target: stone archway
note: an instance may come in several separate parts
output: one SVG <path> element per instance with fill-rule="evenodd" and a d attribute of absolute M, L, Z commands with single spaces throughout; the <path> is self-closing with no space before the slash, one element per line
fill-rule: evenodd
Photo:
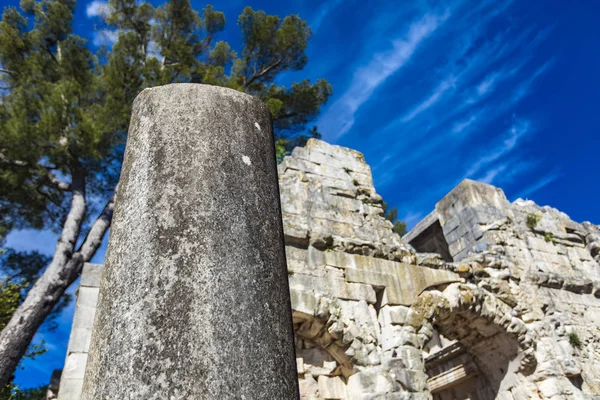
<path fill-rule="evenodd" d="M 423 292 L 416 300 L 411 308 L 411 324 L 423 326 L 431 339 L 436 329 L 440 335 L 455 342 L 424 359 L 424 365 L 429 377 L 429 388 L 435 400 L 458 399 L 465 398 L 486 400 L 495 398 L 509 382 L 513 383 L 534 370 L 537 363 L 535 357 L 535 345 L 524 322 L 517 317 L 514 310 L 491 293 L 473 284 L 454 283 L 441 290 L 431 290 Z"/>
<path fill-rule="evenodd" d="M 335 329 L 328 328 L 326 320 L 298 311 L 293 311 L 294 334 L 299 385 L 302 400 L 339 399 L 347 398 L 346 382 L 348 377 L 354 373 L 351 359 L 345 352 L 349 346 L 342 343 L 340 335 L 336 334 Z"/>

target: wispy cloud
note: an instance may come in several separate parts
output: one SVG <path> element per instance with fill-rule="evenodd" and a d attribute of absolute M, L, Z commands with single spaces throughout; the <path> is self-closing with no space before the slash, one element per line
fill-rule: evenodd
<path fill-rule="evenodd" d="M 554 61 L 553 59 L 547 61 L 539 67 L 535 69 L 534 73 L 527 79 L 522 82 L 517 86 L 515 91 L 513 95 L 513 102 L 517 102 L 527 95 L 528 95 L 534 82 L 553 65 Z"/>
<path fill-rule="evenodd" d="M 119 32 L 111 30 L 105 29 L 100 29 L 102 30 L 95 31 L 93 35 L 93 44 L 98 47 L 103 45 L 112 46 L 118 39 Z"/>
<path fill-rule="evenodd" d="M 422 220 L 424 216 L 424 212 L 409 212 L 405 214 L 399 219 L 407 224 L 407 229 L 412 229 L 418 222 Z"/>
<path fill-rule="evenodd" d="M 456 77 L 451 75 L 440 83 L 429 97 L 419 104 L 411 111 L 407 114 L 400 120 L 403 122 L 407 122 L 411 120 L 431 107 L 436 104 L 447 91 L 455 86 L 456 82 Z"/>
<path fill-rule="evenodd" d="M 415 143 L 410 142 L 422 141 L 424 137 L 428 137 L 427 143 L 421 145 L 419 150 L 422 154 L 452 140 L 452 134 L 460 133 L 467 129 L 473 130 L 479 125 L 486 124 L 511 108 L 523 98 L 519 97 L 488 106 L 483 103 L 501 83 L 510 79 L 525 65 L 525 61 L 509 62 L 500 66 L 496 65 L 514 52 L 516 44 L 507 44 L 506 33 L 502 31 L 489 40 L 481 40 L 483 26 L 477 26 L 465 33 L 455 50 L 449 52 L 448 61 L 441 69 L 445 78 L 438 82 L 424 100 L 413 105 L 408 113 L 404 113 L 386 125 L 382 130 L 381 135 L 390 135 L 393 131 L 411 132 L 411 135 L 396 143 L 395 148 L 386 150 L 398 152 L 407 147 L 415 148 Z M 430 141 L 430 132 L 436 132 L 436 140 Z M 488 23 L 491 17 L 487 16 L 481 20 Z M 519 36 L 520 41 L 528 35 L 523 34 Z M 439 132 L 442 127 L 445 132 Z M 451 130 L 446 128 L 452 126 Z"/>
<path fill-rule="evenodd" d="M 464 131 L 475 123 L 479 117 L 481 113 L 476 113 L 478 114 L 471 115 L 465 119 L 461 120 L 458 121 L 454 123 L 452 128 L 452 132 L 456 134 L 460 133 Z"/>
<path fill-rule="evenodd" d="M 526 120 L 515 121 L 508 131 L 504 140 L 497 146 L 490 150 L 486 149 L 486 155 L 482 156 L 471 165 L 465 176 L 467 177 L 471 177 L 487 165 L 495 161 L 513 151 L 521 139 L 532 131 L 532 125 L 530 121 Z"/>
<path fill-rule="evenodd" d="M 478 181 L 489 184 L 492 184 L 494 180 L 498 177 L 499 174 L 505 171 L 508 166 L 508 164 L 500 164 L 500 165 L 495 167 L 495 168 L 488 170 L 485 175 L 481 177 L 476 179 Z"/>
<path fill-rule="evenodd" d="M 86 8 L 86 14 L 88 18 L 101 17 L 106 17 L 110 12 L 110 6 L 107 1 L 93 0 Z"/>
<path fill-rule="evenodd" d="M 555 171 L 551 173 L 544 176 L 537 181 L 526 187 L 520 191 L 517 195 L 518 198 L 526 198 L 535 192 L 539 190 L 553 182 L 559 178 L 563 175 L 560 171 Z"/>
<path fill-rule="evenodd" d="M 392 48 L 386 51 L 376 53 L 364 66 L 358 67 L 349 88 L 328 110 L 320 120 L 318 124 L 325 135 L 327 140 L 334 141 L 349 131 L 354 123 L 354 116 L 360 106 L 368 100 L 375 91 L 392 75 L 404 66 L 411 58 L 421 43 L 434 32 L 447 16 L 443 15 L 428 14 L 412 23 L 408 31 L 404 36 L 392 41 Z"/>
<path fill-rule="evenodd" d="M 342 0 L 331 0 L 323 3 L 319 9 L 316 15 L 311 22 L 311 26 L 313 33 L 316 33 L 319 29 L 327 16 L 338 6 L 342 3 Z"/>

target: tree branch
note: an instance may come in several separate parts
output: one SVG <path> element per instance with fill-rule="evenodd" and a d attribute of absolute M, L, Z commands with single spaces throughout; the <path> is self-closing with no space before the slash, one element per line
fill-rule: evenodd
<path fill-rule="evenodd" d="M 283 61 L 283 59 L 280 59 L 273 64 L 263 69 L 258 73 L 254 73 L 251 78 L 247 81 L 245 83 L 243 86 L 245 88 L 251 84 L 251 83 L 267 74 L 269 72 L 273 69 L 280 65 Z"/>
<path fill-rule="evenodd" d="M 0 70 L 1 73 L 5 73 L 11 75 L 13 75 L 14 77 L 15 73 L 14 72 L 4 69 L 0 69 Z"/>
<path fill-rule="evenodd" d="M 49 179 L 52 184 L 58 189 L 62 191 L 71 191 L 72 187 L 69 183 L 61 181 L 55 174 L 51 172 L 49 168 L 45 167 L 43 167 L 46 171 Z"/>
<path fill-rule="evenodd" d="M 72 284 L 80 275 L 84 263 L 90 261 L 101 245 L 105 234 L 110 226 L 112 221 L 113 214 L 116 195 L 116 189 L 115 191 L 109 200 L 108 200 L 99 216 L 93 224 L 83 242 L 73 256 L 70 262 L 69 275 L 67 279 L 68 285 Z"/>
<path fill-rule="evenodd" d="M 56 64 L 59 65 L 61 64 L 59 62 L 53 53 L 52 52 L 48 44 L 45 47 L 48 53 Z"/>
<path fill-rule="evenodd" d="M 73 271 L 81 269 L 82 261 L 80 256 L 74 258 L 74 251 L 85 216 L 86 210 L 85 190 L 86 192 L 85 169 L 77 160 L 73 160 L 71 167 L 72 185 L 72 191 L 71 208 L 64 223 L 52 262 L 28 293 L 24 301 L 13 314 L 10 320 L 0 333 L 0 387 L 4 387 L 10 380 L 19 361 L 25 353 L 37 330 L 58 302 L 70 283 L 69 279 L 73 277 Z"/>
<path fill-rule="evenodd" d="M 71 191 L 72 187 L 69 183 L 61 181 L 51 170 L 52 168 L 38 164 L 34 165 L 44 170 L 47 177 L 52 185 L 58 189 L 62 191 Z M 25 168 L 30 168 L 33 166 L 25 161 L 17 160 L 11 160 L 5 156 L 0 152 L 0 164 L 4 164 L 9 165 L 14 167 Z"/>
<path fill-rule="evenodd" d="M 85 262 L 89 261 L 93 256 L 101 244 L 104 236 L 111 224 L 114 209 L 116 194 L 116 189 L 115 191 L 104 207 L 102 211 L 92 226 L 86 237 L 77 252 L 82 255 Z"/>
<path fill-rule="evenodd" d="M 299 114 L 296 112 L 293 112 L 289 113 L 283 114 L 273 119 L 276 120 L 280 120 L 297 116 Z"/>
<path fill-rule="evenodd" d="M 1 163 L 17 167 L 27 167 L 28 163 L 23 161 L 17 160 L 12 160 L 7 157 L 1 152 L 0 153 L 0 163 Z"/>

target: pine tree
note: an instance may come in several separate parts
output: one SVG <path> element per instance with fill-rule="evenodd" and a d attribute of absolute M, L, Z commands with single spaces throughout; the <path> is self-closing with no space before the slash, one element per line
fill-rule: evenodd
<path fill-rule="evenodd" d="M 36 331 L 61 300 L 66 290 L 79 276 L 84 262 L 89 261 L 100 246 L 112 219 L 114 192 L 119 173 L 133 100 L 143 88 L 170 83 L 193 82 L 224 86 L 256 96 L 265 102 L 272 114 L 280 157 L 296 145 L 317 134 L 316 129 L 305 132 L 306 125 L 315 118 L 331 93 L 331 86 L 324 79 L 314 83 L 304 80 L 287 87 L 274 84 L 276 77 L 283 72 L 302 69 L 307 63 L 305 50 L 311 35 L 310 27 L 296 14 L 282 18 L 246 7 L 237 21 L 244 39 L 238 55 L 225 41 L 214 41 L 225 25 L 225 16 L 208 5 L 199 13 L 193 10 L 189 0 L 172 0 L 160 7 L 133 0 L 110 0 L 108 14 L 104 16 L 101 27 L 118 38 L 111 48 L 105 47 L 95 54 L 90 51 L 85 40 L 71 32 L 76 0 L 22 0 L 20 9 L 5 7 L 0 24 L 0 164 L 0 242 L 10 230 L 19 228 L 52 229 L 60 235 L 54 256 L 42 275 L 35 282 L 0 334 L 0 388 L 8 383 L 16 366 L 25 353 Z"/>

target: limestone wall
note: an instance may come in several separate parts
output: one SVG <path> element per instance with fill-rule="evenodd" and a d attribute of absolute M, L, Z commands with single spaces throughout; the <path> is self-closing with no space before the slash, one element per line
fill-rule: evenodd
<path fill-rule="evenodd" d="M 103 265 L 86 263 L 83 268 L 79 287 L 76 295 L 77 299 L 74 317 L 71 330 L 65 363 L 60 380 L 60 387 L 58 395 L 58 400 L 73 400 L 81 398 L 84 374 L 90 346 L 92 329 L 97 305 L 101 275 L 103 270 Z"/>
<path fill-rule="evenodd" d="M 438 202 L 434 213 L 438 219 L 450 250 L 456 261 L 447 265 L 467 281 L 493 294 L 504 303 L 512 307 L 515 315 L 525 322 L 534 351 L 537 366 L 526 374 L 520 374 L 516 382 L 503 388 L 515 398 L 589 398 L 600 395 L 600 376 L 599 372 L 600 354 L 600 278 L 598 226 L 588 223 L 577 224 L 565 214 L 550 207 L 541 207 L 530 201 L 518 200 L 511 204 L 499 188 L 467 180 Z M 405 238 L 410 241 L 415 239 L 420 233 L 413 232 Z"/>
<path fill-rule="evenodd" d="M 402 239 L 392 231 L 392 224 L 383 217 L 382 200 L 374 189 L 370 169 L 359 152 L 311 139 L 304 148 L 296 148 L 279 166 L 279 179 L 301 398 L 306 399 L 584 399 L 600 396 L 600 315 L 599 284 L 600 228 L 591 224 L 576 224 L 559 211 L 524 201 L 509 203 L 501 189 L 466 180 L 441 201 L 429 216 Z M 78 302 L 76 314 L 94 312 Z M 528 215 L 538 215 L 535 226 L 527 226 Z M 414 249 L 437 250 L 442 255 L 418 251 Z"/>

